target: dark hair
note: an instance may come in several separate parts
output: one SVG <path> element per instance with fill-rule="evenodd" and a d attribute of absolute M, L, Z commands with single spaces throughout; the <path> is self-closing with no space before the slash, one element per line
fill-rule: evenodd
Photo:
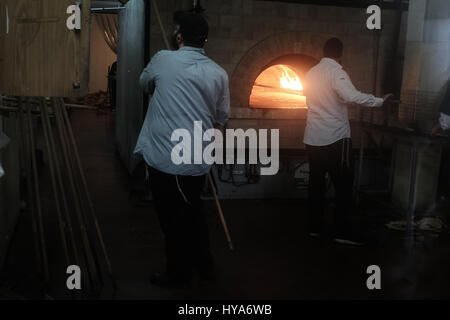
<path fill-rule="evenodd" d="M 341 57 L 342 57 L 343 51 L 343 45 L 340 39 L 336 38 L 330 38 L 325 44 L 323 50 L 324 57 L 332 58 L 337 59 Z"/>
<path fill-rule="evenodd" d="M 199 5 L 190 11 L 178 11 L 174 13 L 174 22 L 180 26 L 179 31 L 183 37 L 184 44 L 190 46 L 199 47 L 203 47 L 207 39 L 209 32 L 209 26 L 206 20 L 203 15 L 203 8 Z"/>

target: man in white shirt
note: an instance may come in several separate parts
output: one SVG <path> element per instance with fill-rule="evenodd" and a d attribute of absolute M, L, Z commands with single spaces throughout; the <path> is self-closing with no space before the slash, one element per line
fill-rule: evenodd
<path fill-rule="evenodd" d="M 204 279 L 214 276 L 214 264 L 209 245 L 208 229 L 201 199 L 201 192 L 211 165 L 203 163 L 197 165 L 194 160 L 197 150 L 191 145 L 192 154 L 190 164 L 186 163 L 177 164 L 172 161 L 172 152 L 179 143 L 172 138 L 172 134 L 178 129 L 184 130 L 194 137 L 194 123 L 201 123 L 203 132 L 214 127 L 224 126 L 228 122 L 230 107 L 228 76 L 224 69 L 207 57 L 203 48 L 207 40 L 209 27 L 203 15 L 197 12 L 176 12 L 174 18 L 177 28 L 173 36 L 174 51 L 164 50 L 157 53 L 142 73 L 140 80 L 141 87 L 147 92 L 153 92 L 146 117 L 134 152 L 140 154 L 148 165 L 151 188 L 156 211 L 165 240 L 166 254 L 166 272 L 152 274 L 151 284 L 166 287 L 176 287 L 189 285 L 194 270 Z"/>
<path fill-rule="evenodd" d="M 387 95 L 383 98 L 378 98 L 372 95 L 359 92 L 352 83 L 348 75 L 343 69 L 339 62 L 343 52 L 342 42 L 335 37 L 327 41 L 323 50 L 324 56 L 320 62 L 308 72 L 305 78 L 305 94 L 308 107 L 307 122 L 304 135 L 304 141 L 309 158 L 310 170 L 309 203 L 309 228 L 311 236 L 319 236 L 324 230 L 324 199 L 326 192 L 325 174 L 328 173 L 333 183 L 336 194 L 337 211 L 335 217 L 335 242 L 350 244 L 362 244 L 352 234 L 349 222 L 349 217 L 351 210 L 353 182 L 353 175 L 351 133 L 348 115 L 348 105 L 352 104 L 367 107 L 381 107 L 391 95 Z"/>

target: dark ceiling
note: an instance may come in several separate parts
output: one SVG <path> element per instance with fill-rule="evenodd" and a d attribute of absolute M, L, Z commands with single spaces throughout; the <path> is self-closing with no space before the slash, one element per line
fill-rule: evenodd
<path fill-rule="evenodd" d="M 323 5 L 334 6 L 352 7 L 359 8 L 366 8 L 371 5 L 376 4 L 382 8 L 389 9 L 396 9 L 400 7 L 404 10 L 408 9 L 409 0 L 258 0 L 260 1 L 283 2 L 291 3 Z"/>
<path fill-rule="evenodd" d="M 284 2 L 288 3 L 311 4 L 319 5 L 338 6 L 360 8 L 366 8 L 370 5 L 375 4 L 379 5 L 381 8 L 390 9 L 396 9 L 400 7 L 404 10 L 408 9 L 409 0 L 256 0 L 259 1 Z M 121 2 L 127 2 L 124 0 L 92 0 L 91 2 L 93 8 L 98 7 L 116 7 L 121 5 Z M 207 0 L 203 0 L 202 2 L 207 3 Z M 230 1 L 234 0 L 227 0 Z"/>

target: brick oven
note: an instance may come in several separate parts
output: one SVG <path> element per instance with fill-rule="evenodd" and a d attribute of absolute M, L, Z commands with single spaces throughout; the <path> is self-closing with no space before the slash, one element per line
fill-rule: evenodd
<path fill-rule="evenodd" d="M 283 1 L 236 0 L 231 1 L 209 0 L 202 2 L 210 27 L 210 36 L 205 48 L 207 55 L 223 67 L 229 75 L 231 98 L 231 118 L 228 124 L 228 128 L 280 129 L 280 137 L 281 161 L 285 164 L 277 177 L 281 181 L 272 183 L 275 196 L 281 193 L 291 195 L 298 192 L 289 192 L 285 186 L 294 183 L 295 169 L 304 159 L 303 133 L 306 121 L 307 107 L 302 94 L 301 86 L 305 73 L 321 59 L 323 46 L 326 40 L 332 37 L 339 37 L 344 44 L 344 55 L 342 63 L 357 88 L 365 92 L 382 94 L 386 76 L 386 66 L 391 58 L 396 38 L 396 10 L 382 9 L 382 30 L 376 31 L 368 30 L 366 26 L 367 15 L 366 8 L 356 8 L 325 6 L 319 6 L 311 4 L 287 3 Z M 183 9 L 190 8 L 192 1 L 178 1 L 170 0 L 159 3 L 164 26 L 173 26 L 171 19 L 174 8 Z M 371 111 L 350 107 L 350 119 L 355 122 L 364 121 L 381 122 L 383 118 L 382 110 Z M 165 47 L 156 17 L 152 14 L 150 46 L 152 55 Z M 236 175 L 246 175 L 245 170 L 235 169 Z M 281 83 L 283 76 L 289 85 L 283 87 Z M 356 145 L 358 140 L 357 126 L 354 130 Z M 265 195 L 270 197 L 271 192 L 260 188 Z M 240 190 L 239 196 L 248 196 L 245 191 Z M 286 183 L 283 172 L 291 179 Z M 405 37 L 400 36 L 401 47 Z"/>

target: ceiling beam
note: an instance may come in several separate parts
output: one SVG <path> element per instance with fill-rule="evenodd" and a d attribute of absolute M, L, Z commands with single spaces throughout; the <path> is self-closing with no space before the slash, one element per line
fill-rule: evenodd
<path fill-rule="evenodd" d="M 383 9 L 399 9 L 399 5 L 402 10 L 408 10 L 408 6 L 409 0 L 256 0 L 259 1 L 282 2 L 290 3 L 322 5 L 331 6 L 345 7 L 362 8 L 366 8 L 371 5 L 375 4 L 379 5 Z"/>

